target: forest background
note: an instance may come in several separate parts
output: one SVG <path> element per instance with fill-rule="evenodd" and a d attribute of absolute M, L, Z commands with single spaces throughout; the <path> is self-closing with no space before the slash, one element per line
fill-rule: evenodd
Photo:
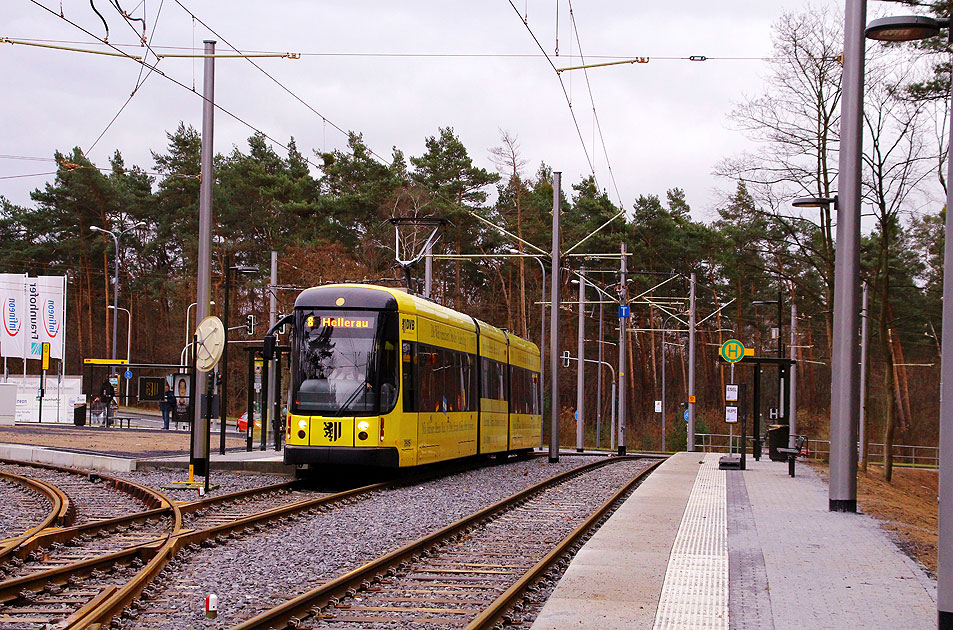
<path fill-rule="evenodd" d="M 729 191 L 705 221 L 695 219 L 681 189 L 670 189 L 664 198 L 644 194 L 620 209 L 590 176 L 564 186 L 561 205 L 565 249 L 607 224 L 573 251 L 580 254 L 616 253 L 625 243 L 634 296 L 671 279 L 648 294 L 661 303 L 685 303 L 690 273 L 697 275 L 699 320 L 731 301 L 699 328 L 697 362 L 698 432 L 726 433 L 721 405 L 728 369 L 718 358 L 718 345 L 732 337 L 761 354 L 774 354 L 777 309 L 751 303 L 784 297 L 783 338 L 788 343 L 790 304 L 797 304 L 798 426 L 812 437 L 827 437 L 836 209 L 797 210 L 789 204 L 794 197 L 836 195 L 843 18 L 837 12 L 814 9 L 784 15 L 775 26 L 767 90 L 740 101 L 728 123 L 758 143 L 757 153 L 728 156 L 713 169 Z M 542 287 L 539 265 L 532 259 L 498 255 L 540 252 L 489 227 L 488 220 L 547 252 L 551 241 L 553 166 L 527 164 L 515 131 L 502 131 L 499 146 L 484 149 L 496 169 L 479 168 L 451 126 L 437 127 L 421 156 L 407 156 L 395 146 L 388 161 L 379 159 L 354 132 L 345 151 L 302 153 L 291 138 L 281 155 L 259 134 L 215 159 L 213 285 L 214 313 L 222 315 L 225 262 L 259 267 L 262 273 L 233 280 L 230 321 L 236 326 L 250 313 L 267 322 L 269 251 L 278 251 L 278 311 L 289 311 L 299 288 L 342 281 L 403 283 L 396 267 L 391 217 L 439 217 L 448 220 L 434 251 L 438 254 L 477 254 L 486 258 L 435 262 L 435 300 L 539 342 Z M 918 46 L 868 45 L 866 68 L 862 277 L 869 287 L 868 433 L 875 442 L 933 445 L 937 439 L 940 310 L 950 65 L 946 43 L 930 40 Z M 168 133 L 168 146 L 154 151 L 152 167 L 128 166 L 117 149 L 108 169 L 96 168 L 78 148 L 56 154 L 56 178 L 32 192 L 33 206 L 14 205 L 0 196 L 0 270 L 33 274 L 69 274 L 67 373 L 81 373 L 83 357 L 111 355 L 113 241 L 89 228 L 121 229 L 145 222 L 122 238 L 119 306 L 132 310 L 132 361 L 176 363 L 185 342 L 184 315 L 196 292 L 200 133 L 184 123 Z M 665 353 L 669 449 L 685 444 L 679 404 L 687 398 L 687 336 L 683 326 L 652 303 L 633 303 L 627 347 L 629 446 L 640 450 L 661 446 L 661 424 L 653 402 L 661 398 L 661 360 Z M 612 293 L 618 261 L 578 257 L 566 260 L 576 270 L 585 265 L 593 281 Z M 602 398 L 597 402 L 595 367 L 587 368 L 587 410 L 602 409 L 604 445 L 608 443 L 608 372 Z M 568 441 L 575 394 L 575 366 L 558 373 Z M 564 307 L 559 350 L 576 351 L 576 306 Z M 229 379 L 234 414 L 245 397 L 244 366 L 232 362 Z M 613 305 L 605 305 L 601 322 L 606 341 L 617 340 L 619 320 Z M 599 336 L 599 308 L 588 308 L 585 339 Z M 563 299 L 576 300 L 570 274 L 562 273 Z M 765 398 L 777 397 L 775 380 L 765 378 Z M 408 235 L 408 250 L 421 243 L 426 232 Z M 617 361 L 617 347 L 605 345 L 606 361 Z M 950 8 L 944 0 L 932 8 L 946 16 Z M 598 344 L 588 343 L 588 358 L 596 358 Z M 125 355 L 125 335 L 120 333 L 118 355 Z"/>

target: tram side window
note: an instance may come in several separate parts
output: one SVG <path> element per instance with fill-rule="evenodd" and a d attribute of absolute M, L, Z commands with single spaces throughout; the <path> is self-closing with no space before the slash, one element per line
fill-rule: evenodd
<path fill-rule="evenodd" d="M 482 380 L 483 388 L 481 394 L 482 398 L 497 400 L 507 400 L 505 372 L 506 366 L 501 362 L 484 357 L 481 360 Z"/>
<path fill-rule="evenodd" d="M 417 381 L 419 385 L 419 402 L 418 411 L 423 412 L 446 412 L 471 411 L 475 406 L 472 393 L 475 388 L 475 379 L 472 356 L 466 353 L 419 343 L 417 350 Z"/>
<path fill-rule="evenodd" d="M 403 411 L 408 413 L 417 411 L 418 407 L 416 381 L 415 377 L 417 370 L 417 344 L 413 342 L 405 341 L 402 345 L 403 379 L 404 396 L 403 401 Z"/>
<path fill-rule="evenodd" d="M 388 314 L 383 326 L 382 349 L 380 353 L 380 367 L 381 391 L 380 403 L 381 413 L 388 413 L 395 407 L 398 396 L 399 380 L 398 368 L 400 359 L 398 351 L 399 344 L 398 327 L 398 319 L 396 314 Z"/>
<path fill-rule="evenodd" d="M 539 393 L 538 388 L 539 374 L 526 369 L 510 365 L 511 403 L 511 413 L 520 414 L 539 414 Z"/>

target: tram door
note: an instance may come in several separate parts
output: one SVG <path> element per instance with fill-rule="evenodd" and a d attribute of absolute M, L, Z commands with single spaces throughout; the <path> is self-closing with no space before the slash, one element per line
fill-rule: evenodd
<path fill-rule="evenodd" d="M 401 364 L 402 385 L 400 389 L 400 401 L 398 408 L 403 412 L 393 415 L 400 425 L 395 428 L 394 436 L 399 454 L 400 466 L 414 466 L 419 462 L 417 457 L 419 422 L 418 404 L 419 400 L 417 336 L 417 317 L 401 314 L 400 338 L 402 359 Z M 391 435 L 390 431 L 385 427 L 386 435 Z"/>

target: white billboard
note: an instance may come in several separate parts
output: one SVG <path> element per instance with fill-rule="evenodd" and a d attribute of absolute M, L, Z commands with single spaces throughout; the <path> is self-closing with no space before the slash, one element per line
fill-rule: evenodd
<path fill-rule="evenodd" d="M 0 330 L 0 356 L 21 358 L 24 356 L 25 340 L 27 335 L 25 289 L 26 285 L 26 274 L 0 274 L 0 303 L 2 303 L 2 326 Z"/>
<path fill-rule="evenodd" d="M 85 396 L 82 391 L 82 376 L 66 376 L 60 381 L 54 377 L 47 377 L 43 401 L 43 413 L 42 422 L 73 422 L 73 405 L 85 403 Z M 25 378 L 19 377 L 10 377 L 8 382 L 17 383 L 16 422 L 37 422 L 39 418 L 39 395 L 40 376 L 29 376 Z"/>

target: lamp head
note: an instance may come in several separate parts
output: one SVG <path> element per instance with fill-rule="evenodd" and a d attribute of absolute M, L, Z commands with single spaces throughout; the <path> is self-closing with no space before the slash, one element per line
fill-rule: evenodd
<path fill-rule="evenodd" d="M 876 19 L 872 21 L 865 30 L 865 36 L 869 39 L 890 42 L 905 42 L 926 39 L 938 35 L 941 28 L 949 26 L 949 21 L 925 16 L 893 16 Z"/>
<path fill-rule="evenodd" d="M 249 274 L 258 273 L 259 271 L 258 267 L 249 266 L 243 265 L 236 265 L 229 268 L 230 270 L 240 274 Z"/>
<path fill-rule="evenodd" d="M 837 198 L 836 196 L 834 197 L 802 197 L 796 198 L 792 201 L 792 205 L 799 208 L 810 207 L 826 207 L 833 204 L 836 208 Z"/>

